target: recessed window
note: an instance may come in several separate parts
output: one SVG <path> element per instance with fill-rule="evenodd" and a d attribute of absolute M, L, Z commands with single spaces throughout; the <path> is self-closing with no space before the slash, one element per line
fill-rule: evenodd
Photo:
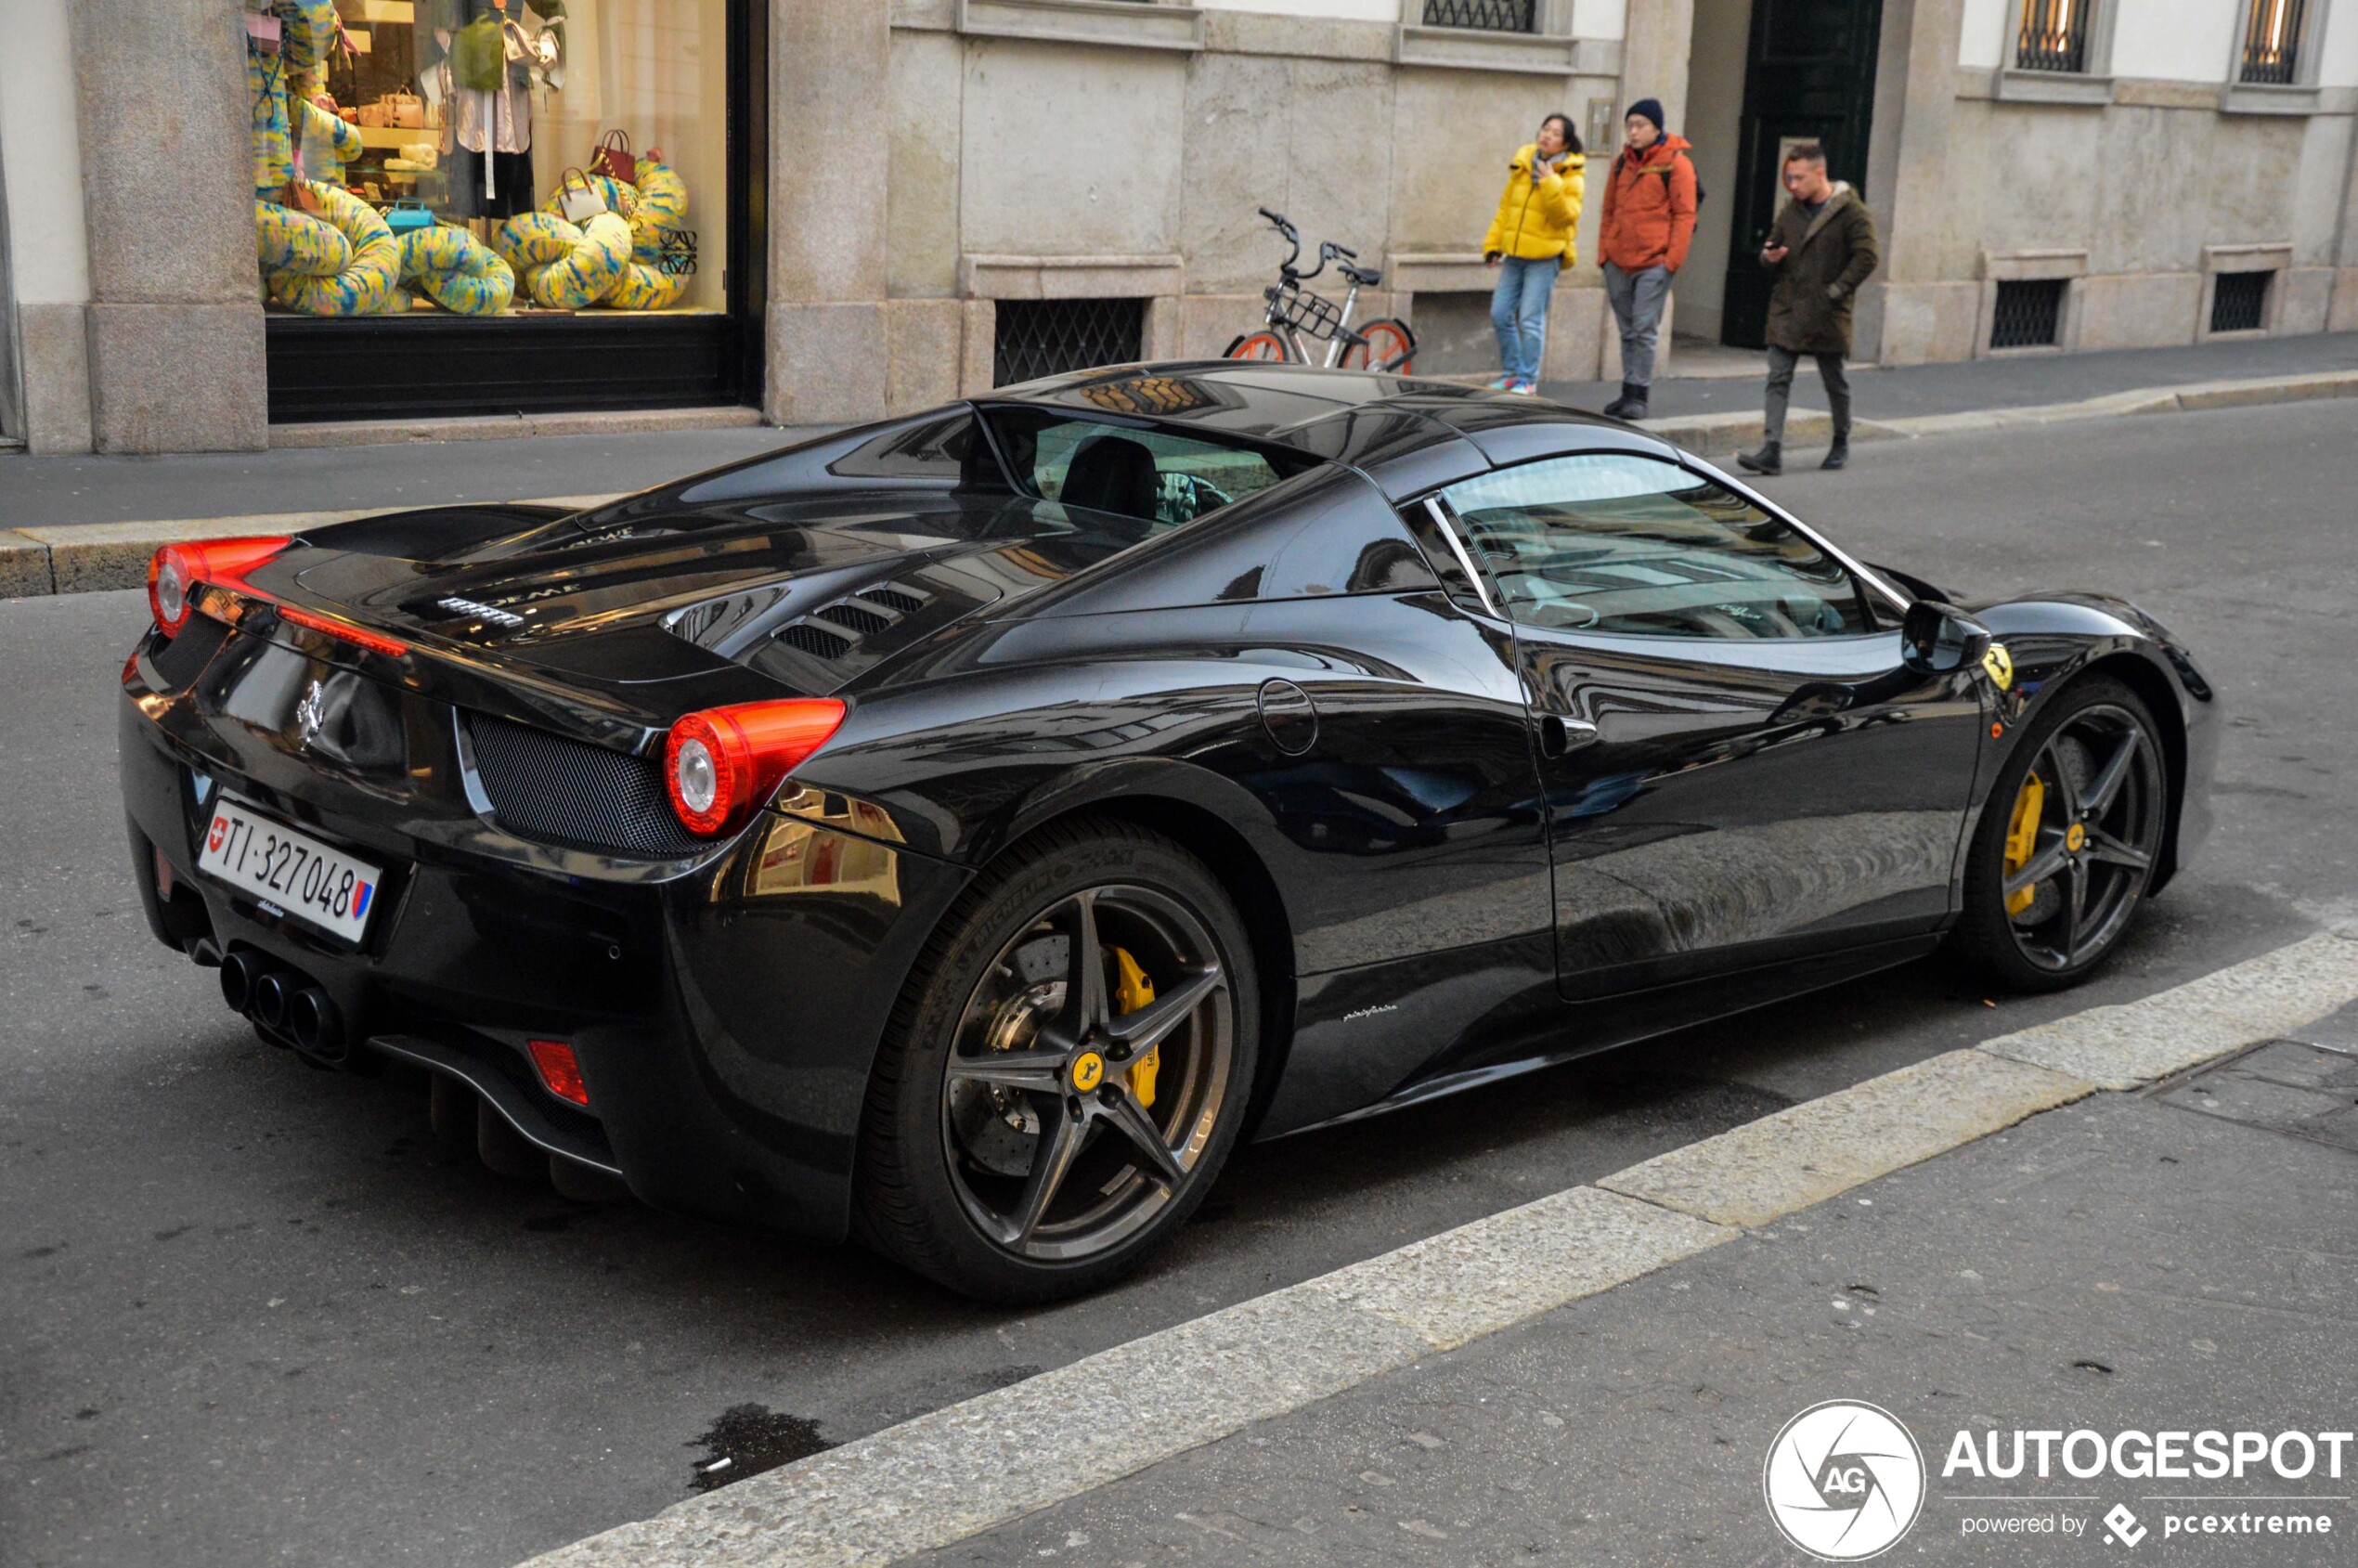
<path fill-rule="evenodd" d="M 2209 329 L 2213 333 L 2258 330 L 2264 327 L 2266 301 L 2273 271 L 2225 272 L 2216 275 Z"/>
<path fill-rule="evenodd" d="M 1142 357 L 1145 300 L 1134 298 L 1108 299 L 1001 300 L 996 306 L 995 384 L 1003 386 L 1102 366 L 1131 363 Z"/>
<path fill-rule="evenodd" d="M 2243 50 L 2240 79 L 2247 84 L 2292 84 L 2297 79 L 2299 51 L 2308 0 L 2251 0 Z"/>
<path fill-rule="evenodd" d="M 1528 33 L 1535 31 L 1536 0 L 1424 0 L 1423 25 L 1509 32 Z"/>
<path fill-rule="evenodd" d="M 1998 283 L 1989 342 L 1992 350 L 2057 345 L 2061 315 L 2067 279 L 2042 279 L 2004 280 Z"/>
<path fill-rule="evenodd" d="M 2015 65 L 2019 70 L 2078 73 L 2085 71 L 2090 19 L 2094 0 L 2022 0 Z"/>

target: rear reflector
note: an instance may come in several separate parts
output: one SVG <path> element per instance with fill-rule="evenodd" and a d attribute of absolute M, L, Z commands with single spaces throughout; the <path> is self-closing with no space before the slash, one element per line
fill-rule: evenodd
<path fill-rule="evenodd" d="M 175 875 L 173 868 L 158 847 L 152 849 L 156 889 L 161 899 L 167 901 L 172 899 L 175 889 Z"/>
<path fill-rule="evenodd" d="M 589 1094 L 572 1046 L 564 1042 L 536 1039 L 528 1042 L 528 1050 L 542 1081 L 551 1094 L 573 1104 L 585 1107 L 589 1104 Z"/>

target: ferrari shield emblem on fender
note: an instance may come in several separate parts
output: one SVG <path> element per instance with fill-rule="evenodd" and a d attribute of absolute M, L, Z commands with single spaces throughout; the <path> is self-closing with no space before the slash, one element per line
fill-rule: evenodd
<path fill-rule="evenodd" d="M 1982 669 L 2001 691 L 2008 689 L 2012 683 L 2014 672 L 2010 654 L 2003 644 L 1993 641 L 1985 654 L 1982 662 Z"/>

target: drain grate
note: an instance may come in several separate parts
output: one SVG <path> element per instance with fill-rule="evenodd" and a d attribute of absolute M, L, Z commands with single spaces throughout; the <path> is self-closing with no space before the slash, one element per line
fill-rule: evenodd
<path fill-rule="evenodd" d="M 2054 345 L 2058 343 L 2061 313 L 2067 279 L 2003 280 L 1998 283 L 1989 346 L 1993 350 Z"/>
<path fill-rule="evenodd" d="M 1135 362 L 1142 355 L 1145 300 L 1136 298 L 1000 301 L 996 306 L 995 384 L 1004 386 L 1103 366 Z"/>
<path fill-rule="evenodd" d="M 2216 276 L 2209 328 L 2213 333 L 2255 330 L 2263 328 L 2268 291 L 2273 271 L 2223 272 Z"/>

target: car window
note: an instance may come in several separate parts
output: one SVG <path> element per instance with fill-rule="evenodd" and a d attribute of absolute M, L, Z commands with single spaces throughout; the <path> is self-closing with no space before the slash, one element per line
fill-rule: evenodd
<path fill-rule="evenodd" d="M 1632 454 L 1587 454 L 1539 461 L 1464 481 L 1443 491 L 1513 617 L 1534 627 L 1654 636 L 1736 640 L 1858 635 L 1873 628 L 1859 587 L 1846 568 L 1806 537 L 1733 492 L 1666 461 Z"/>
<path fill-rule="evenodd" d="M 1040 408 L 998 408 L 989 414 L 1017 487 L 1040 499 L 1148 523 L 1157 530 L 1184 524 L 1273 486 L 1315 460 L 1274 457 L 1253 448 L 1223 445 L 1156 428 L 1072 417 Z"/>

